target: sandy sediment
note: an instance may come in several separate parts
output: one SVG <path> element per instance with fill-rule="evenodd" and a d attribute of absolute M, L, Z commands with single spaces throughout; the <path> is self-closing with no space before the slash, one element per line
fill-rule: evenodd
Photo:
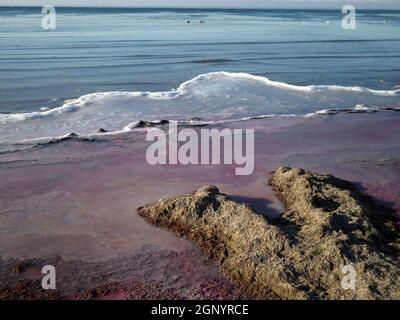
<path fill-rule="evenodd" d="M 273 174 L 270 183 L 286 207 L 286 211 L 278 219 L 270 220 L 254 212 L 250 206 L 235 202 L 219 192 L 216 186 L 207 186 L 187 195 L 160 200 L 157 204 L 138 208 L 138 213 L 151 223 L 165 228 L 196 243 L 205 255 L 214 260 L 225 276 L 237 283 L 247 293 L 257 298 L 280 299 L 400 299 L 400 263 L 398 252 L 400 244 L 396 219 L 390 210 L 376 205 L 371 199 L 360 192 L 353 184 L 330 175 L 323 175 L 286 167 L 281 167 Z"/>

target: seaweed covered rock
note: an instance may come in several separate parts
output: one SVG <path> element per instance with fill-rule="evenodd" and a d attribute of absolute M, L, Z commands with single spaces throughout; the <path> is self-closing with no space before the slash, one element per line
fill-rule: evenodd
<path fill-rule="evenodd" d="M 137 212 L 151 223 L 165 228 L 192 241 L 199 246 L 204 254 L 216 263 L 225 276 L 240 285 L 244 292 L 256 298 L 277 299 L 400 299 L 400 262 L 396 248 L 399 243 L 395 220 L 389 210 L 378 206 L 368 197 L 359 192 L 351 183 L 337 178 L 331 175 L 323 175 L 285 167 L 277 170 L 271 178 L 270 183 L 286 207 L 286 212 L 276 220 L 270 221 L 254 212 L 250 206 L 232 201 L 228 196 L 221 194 L 216 186 L 207 186 L 187 195 L 160 200 L 157 204 L 139 208 Z"/>

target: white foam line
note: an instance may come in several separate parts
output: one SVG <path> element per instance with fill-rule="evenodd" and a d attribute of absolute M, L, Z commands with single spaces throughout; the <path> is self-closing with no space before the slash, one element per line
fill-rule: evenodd
<path fill-rule="evenodd" d="M 342 113 L 346 114 L 351 113 L 364 113 L 385 112 L 391 112 L 400 111 L 400 107 L 384 107 L 370 106 L 359 104 L 354 107 L 355 108 L 347 109 L 327 109 L 319 110 L 315 112 L 309 113 L 303 116 L 303 117 L 307 118 L 320 116 L 327 115 L 333 115 Z"/>
<path fill-rule="evenodd" d="M 175 99 L 183 95 L 190 93 L 190 86 L 201 81 L 206 81 L 220 76 L 228 78 L 243 79 L 260 82 L 268 86 L 272 86 L 289 90 L 304 92 L 339 91 L 355 92 L 364 93 L 368 93 L 380 96 L 396 96 L 400 94 L 400 89 L 394 90 L 376 90 L 368 88 L 355 86 L 350 87 L 333 85 L 312 85 L 302 86 L 289 84 L 284 82 L 274 81 L 262 76 L 257 76 L 245 73 L 233 73 L 221 71 L 198 75 L 192 79 L 181 84 L 178 88 L 167 91 L 157 92 L 146 92 L 142 91 L 132 92 L 117 91 L 111 92 L 103 92 L 88 94 L 67 102 L 63 106 L 55 108 L 42 112 L 21 113 L 15 114 L 0 114 L 0 122 L 14 122 L 56 116 L 65 113 L 76 111 L 89 105 L 97 100 L 108 97 L 140 97 L 157 100 L 168 100 Z"/>
<path fill-rule="evenodd" d="M 182 126 L 209 126 L 248 121 L 255 120 L 259 120 L 271 118 L 296 118 L 294 117 L 311 118 L 329 115 L 334 115 L 342 113 L 360 113 L 383 112 L 400 111 L 400 107 L 386 108 L 381 108 L 372 106 L 356 105 L 353 109 L 325 109 L 304 115 L 292 114 L 283 114 L 279 115 L 275 114 L 269 114 L 251 117 L 246 117 L 238 119 L 234 119 L 211 121 L 195 121 L 169 120 L 169 123 L 176 123 Z M 121 130 L 105 132 L 99 132 L 85 135 L 81 135 L 73 133 L 69 133 L 64 135 L 54 137 L 50 136 L 30 139 L 24 139 L 17 142 L 9 143 L 12 145 L 40 145 L 60 142 L 68 140 L 90 140 L 94 141 L 98 138 L 105 137 L 112 137 L 137 132 L 145 132 L 150 129 L 154 128 L 154 126 L 148 127 L 134 127 L 139 122 L 134 122 L 127 125 Z M 158 122 L 157 120 L 153 122 Z"/>

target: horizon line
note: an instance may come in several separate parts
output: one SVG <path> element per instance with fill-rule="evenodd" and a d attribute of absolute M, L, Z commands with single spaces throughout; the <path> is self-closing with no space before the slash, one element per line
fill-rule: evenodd
<path fill-rule="evenodd" d="M 306 7 L 195 7 L 191 6 L 187 7 L 183 7 L 168 6 L 160 7 L 156 6 L 152 7 L 146 6 L 74 6 L 63 5 L 59 6 L 53 6 L 59 8 L 68 8 L 91 9 L 185 9 L 220 10 L 338 10 L 342 8 L 341 6 L 337 7 L 314 8 Z M 42 5 L 0 5 L 0 7 L 7 8 L 42 8 Z M 358 10 L 363 10 L 386 11 L 400 11 L 400 7 L 398 8 L 367 8 L 355 9 Z"/>

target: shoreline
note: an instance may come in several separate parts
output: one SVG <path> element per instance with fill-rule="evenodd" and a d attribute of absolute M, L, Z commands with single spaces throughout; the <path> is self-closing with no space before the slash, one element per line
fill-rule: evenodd
<path fill-rule="evenodd" d="M 298 118 L 254 120 L 238 124 L 228 124 L 223 127 L 255 128 L 255 170 L 251 176 L 236 177 L 232 166 L 179 166 L 149 166 L 145 159 L 145 133 L 91 142 L 79 141 L 68 141 L 0 155 L 0 192 L 4 195 L 0 213 L 0 250 L 2 273 L 7 278 L 11 261 L 39 259 L 31 268 L 36 271 L 43 261 L 59 256 L 62 261 L 71 262 L 71 268 L 65 267 L 65 281 L 76 283 L 80 281 L 92 289 L 113 284 L 114 275 L 123 274 L 127 276 L 120 281 L 139 280 L 146 283 L 155 283 L 160 293 L 170 292 L 165 297 L 175 296 L 169 290 L 179 288 L 179 297 L 205 298 L 214 289 L 221 298 L 236 298 L 240 297 L 233 285 L 226 282 L 212 263 L 206 262 L 191 243 L 149 225 L 135 214 L 136 208 L 163 198 L 185 194 L 207 184 L 213 184 L 237 201 L 251 204 L 256 212 L 273 217 L 284 211 L 283 206 L 266 182 L 273 170 L 282 165 L 304 168 L 323 173 L 330 173 L 354 183 L 379 203 L 393 208 L 400 214 L 400 158 L 400 115 L 396 113 L 376 113 L 345 116 L 340 115 L 308 119 Z M 193 284 L 204 285 L 213 279 L 215 286 L 198 295 L 189 289 Z M 99 290 L 101 298 L 112 291 L 116 298 L 140 298 L 140 294 L 118 295 L 119 290 Z M 25 271 L 14 273 L 10 280 L 11 287 L 20 281 L 30 279 Z M 145 250 L 148 264 L 134 265 L 135 256 Z M 157 260 L 169 254 L 168 270 L 161 270 Z M 116 261 L 124 261 L 117 270 L 107 271 L 106 265 L 112 266 Z M 174 270 L 175 256 L 181 256 L 181 267 Z M 186 266 L 196 277 L 192 279 L 182 271 Z M 97 276 L 104 276 L 101 283 L 86 280 Z M 88 289 L 77 285 L 78 297 Z M 131 268 L 142 268 L 141 272 L 128 273 Z M 97 269 L 90 264 L 104 264 L 104 269 Z M 86 271 L 74 275 L 74 268 Z"/>

